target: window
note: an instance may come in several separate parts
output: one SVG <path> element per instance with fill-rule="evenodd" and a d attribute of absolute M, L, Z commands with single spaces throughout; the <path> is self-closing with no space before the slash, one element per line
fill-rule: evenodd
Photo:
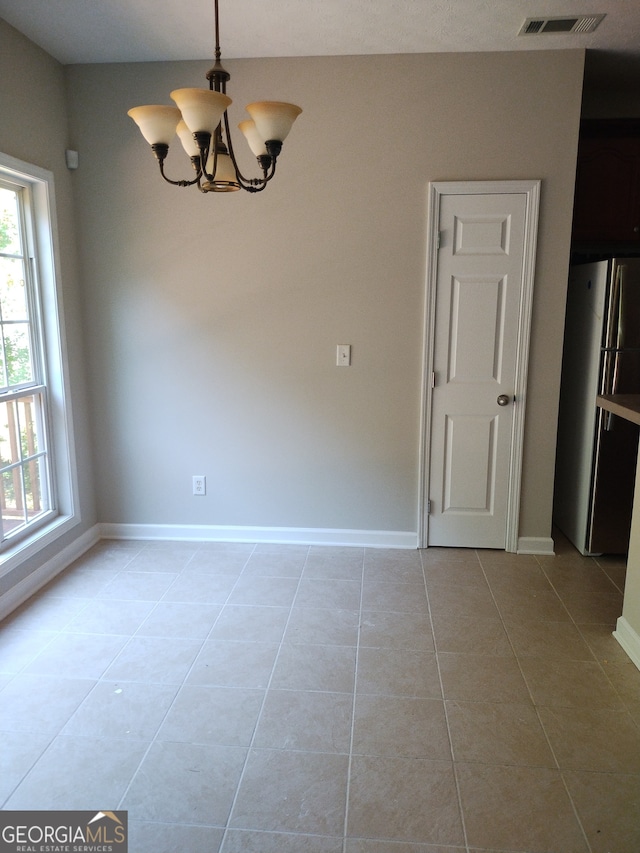
<path fill-rule="evenodd" d="M 50 472 L 47 436 L 48 413 L 46 386 L 41 355 L 42 351 L 34 251 L 30 249 L 29 217 L 31 208 L 28 188 L 3 181 L 0 185 L 0 511 L 0 535 L 2 543 L 36 525 L 53 510 L 51 495 Z"/>
<path fill-rule="evenodd" d="M 77 522 L 74 510 L 75 481 L 66 388 L 63 374 L 64 354 L 57 287 L 55 225 L 53 218 L 53 179 L 50 173 L 0 154 L 0 568 L 4 571 L 63 531 L 65 524 Z"/>

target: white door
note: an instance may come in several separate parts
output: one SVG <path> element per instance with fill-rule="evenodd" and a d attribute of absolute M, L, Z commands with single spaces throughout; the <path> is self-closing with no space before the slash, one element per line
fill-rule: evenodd
<path fill-rule="evenodd" d="M 439 245 L 433 279 L 432 356 L 432 388 L 430 397 L 429 458 L 426 531 L 428 545 L 517 550 L 517 515 L 519 496 L 522 428 L 535 238 L 531 192 L 511 183 L 498 184 L 490 191 L 447 192 L 443 183 L 436 207 Z M 534 194 L 537 215 L 537 181 L 527 185 Z"/>

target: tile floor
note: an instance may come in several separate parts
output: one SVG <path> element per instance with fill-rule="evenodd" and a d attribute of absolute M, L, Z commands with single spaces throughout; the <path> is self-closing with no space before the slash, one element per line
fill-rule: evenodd
<path fill-rule="evenodd" d="M 0 635 L 0 803 L 6 809 L 128 809 L 131 853 L 467 853 L 510 851 L 557 853 L 638 853 L 640 849 L 640 674 L 610 635 L 621 609 L 624 561 L 585 559 L 564 544 L 556 557 L 517 556 L 491 551 L 432 549 L 422 552 L 319 547 L 110 542 L 104 540 L 4 623 Z"/>

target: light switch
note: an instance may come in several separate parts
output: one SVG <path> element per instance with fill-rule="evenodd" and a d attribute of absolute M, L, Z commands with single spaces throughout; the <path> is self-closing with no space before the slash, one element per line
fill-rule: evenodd
<path fill-rule="evenodd" d="M 351 366 L 351 345 L 337 345 L 337 351 L 336 366 Z"/>

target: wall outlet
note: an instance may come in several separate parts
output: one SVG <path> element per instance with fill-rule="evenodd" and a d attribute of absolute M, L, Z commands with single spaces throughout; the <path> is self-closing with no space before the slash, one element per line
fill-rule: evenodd
<path fill-rule="evenodd" d="M 206 477 L 203 475 L 194 475 L 192 479 L 193 487 L 193 495 L 202 496 L 206 495 Z"/>

